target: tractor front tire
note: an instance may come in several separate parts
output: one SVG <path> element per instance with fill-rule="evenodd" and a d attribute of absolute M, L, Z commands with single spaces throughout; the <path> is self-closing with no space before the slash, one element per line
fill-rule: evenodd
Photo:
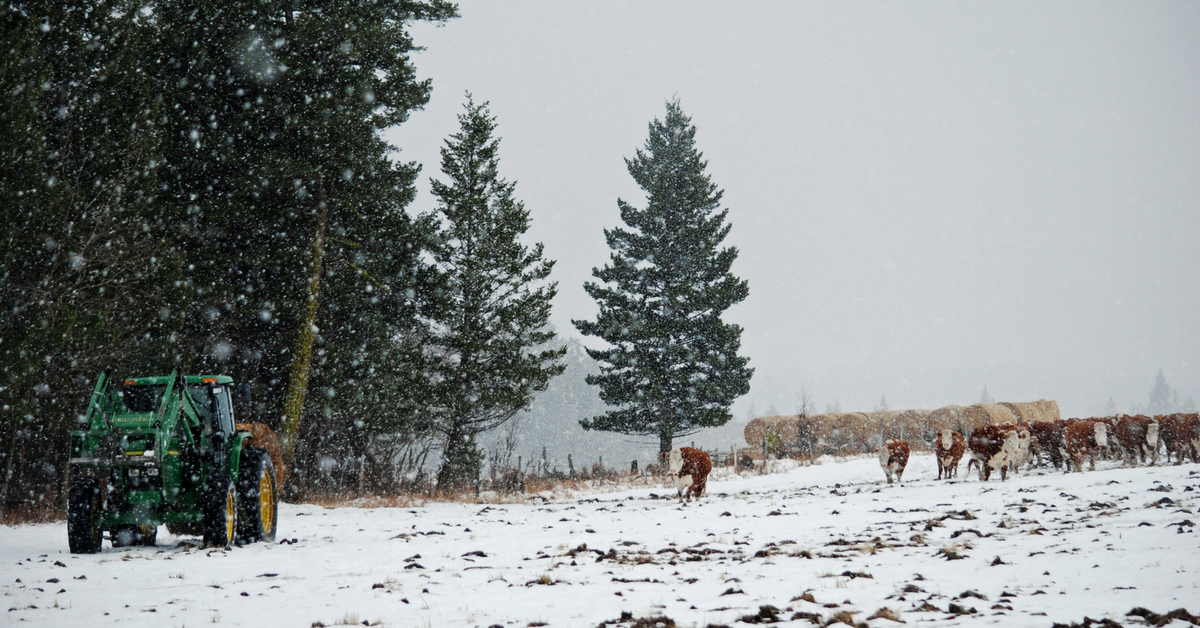
<path fill-rule="evenodd" d="M 237 533 L 239 541 L 247 543 L 262 541 L 274 541 L 278 523 L 277 507 L 278 497 L 273 463 L 268 454 L 260 449 L 243 449 L 239 466 L 238 497 L 239 512 Z"/>
<path fill-rule="evenodd" d="M 96 480 L 90 477 L 80 477 L 72 481 L 68 495 L 68 533 L 69 549 L 71 553 L 95 553 L 101 550 L 103 539 L 102 531 L 99 527 L 98 520 L 100 512 L 100 503 L 99 486 Z"/>
<path fill-rule="evenodd" d="M 234 539 L 238 512 L 235 485 L 231 478 L 226 476 L 213 478 L 209 483 L 202 498 L 202 518 L 203 540 L 206 546 L 217 547 L 228 547 Z"/>

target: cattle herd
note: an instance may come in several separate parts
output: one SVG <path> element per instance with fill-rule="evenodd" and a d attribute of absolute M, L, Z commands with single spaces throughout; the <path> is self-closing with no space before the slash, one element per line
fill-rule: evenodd
<path fill-rule="evenodd" d="M 935 437 L 934 448 L 938 466 L 938 479 L 957 477 L 957 468 L 963 455 L 970 452 L 967 473 L 976 466 L 981 480 L 987 481 L 997 470 L 1003 481 L 1009 472 L 1016 473 L 1023 463 L 1030 468 L 1051 463 L 1056 468 L 1065 467 L 1066 472 L 1083 470 L 1084 459 L 1088 459 L 1089 469 L 1094 470 L 1097 457 L 1121 458 L 1126 465 L 1157 464 L 1160 453 L 1165 453 L 1167 463 L 1174 455 L 1176 464 L 1180 464 L 1187 458 L 1200 463 L 1200 415 L 1193 413 L 1153 416 L 1129 415 L 1101 418 L 1034 421 L 978 426 L 971 430 L 964 442 L 963 434 L 951 429 L 944 429 Z M 890 484 L 894 475 L 899 480 L 908 458 L 909 444 L 901 440 L 889 439 L 879 447 L 879 458 Z"/>
<path fill-rule="evenodd" d="M 1067 471 L 1083 471 L 1084 458 L 1088 460 L 1090 470 L 1094 470 L 1097 457 L 1121 458 L 1128 465 L 1157 464 L 1160 453 L 1165 453 L 1167 463 L 1175 456 L 1175 464 L 1182 464 L 1185 458 L 1200 463 L 1200 415 L 1193 413 L 1152 416 L 1124 415 L 1103 418 L 1063 419 L 978 425 L 965 437 L 957 430 L 946 428 L 935 434 L 933 446 L 937 462 L 939 480 L 957 477 L 961 458 L 969 452 L 968 475 L 973 467 L 977 469 L 981 480 L 988 481 L 994 471 L 1005 481 L 1009 472 L 1017 473 L 1023 463 L 1030 468 L 1049 464 Z M 701 449 L 682 447 L 670 450 L 668 467 L 681 503 L 703 496 L 712 466 L 710 456 Z M 901 481 L 910 453 L 910 444 L 902 439 L 892 438 L 883 441 L 878 449 L 879 460 L 889 482 Z"/>

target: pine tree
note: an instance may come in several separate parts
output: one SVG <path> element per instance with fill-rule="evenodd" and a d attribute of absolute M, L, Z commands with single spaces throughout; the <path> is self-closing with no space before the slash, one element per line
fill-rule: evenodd
<path fill-rule="evenodd" d="M 534 392 L 545 390 L 551 378 L 563 372 L 565 348 L 541 348 L 555 336 L 548 326 L 551 302 L 557 290 L 557 283 L 547 283 L 554 261 L 543 259 L 543 245 L 525 246 L 518 239 L 529 229 L 530 217 L 522 202 L 514 198 L 515 184 L 499 178 L 499 139 L 492 137 L 497 124 L 486 103 L 476 105 L 468 94 L 464 113 L 458 117 L 462 128 L 447 140 L 441 151 L 441 170 L 449 182 L 432 181 L 432 190 L 438 201 L 438 216 L 443 222 L 434 258 L 445 276 L 447 303 L 439 315 L 432 343 L 442 360 L 436 380 L 441 405 L 435 416 L 436 428 L 444 440 L 443 462 L 438 474 L 439 489 L 456 489 L 477 477 L 479 457 L 474 436 L 499 426 L 530 405 Z"/>
<path fill-rule="evenodd" d="M 1158 415 L 1173 412 L 1179 404 L 1177 392 L 1173 397 L 1173 392 L 1166 380 L 1162 370 L 1158 369 L 1154 384 L 1150 392 L 1146 410 L 1148 415 Z"/>
<path fill-rule="evenodd" d="M 0 9 L 0 32 L 9 52 L 0 62 L 0 93 L 6 94 L 0 117 L 0 218 L 5 226 L 0 242 L 0 407 L 0 507 L 53 506 L 64 485 L 67 435 L 87 397 L 90 381 L 103 367 L 130 364 L 162 366 L 185 294 L 176 284 L 177 259 L 163 245 L 168 232 L 159 221 L 154 204 L 159 138 L 151 122 L 157 114 L 155 95 L 136 64 L 149 30 L 127 4 L 119 1 L 39 0 L 9 4 Z M 11 493 L 7 487 L 19 484 L 24 490 Z"/>
<path fill-rule="evenodd" d="M 416 48 L 407 30 L 416 20 L 443 21 L 456 15 L 453 5 L 441 0 L 420 1 L 391 0 L 375 3 L 241 0 L 163 0 L 153 4 L 161 35 L 146 63 L 164 99 L 163 207 L 175 227 L 196 293 L 179 353 L 188 368 L 221 370 L 254 385 L 259 419 L 279 428 L 287 454 L 303 433 L 301 413 L 336 411 L 361 394 L 382 409 L 403 411 L 382 389 L 399 390 L 394 378 L 381 377 L 379 388 L 363 383 L 373 367 L 405 371 L 390 342 L 422 333 L 415 315 L 426 292 L 420 288 L 420 255 L 431 237 L 430 226 L 404 212 L 414 195 L 418 165 L 392 161 L 378 130 L 402 122 L 429 99 L 430 82 L 417 80 L 409 55 Z M 308 399 L 309 383 L 323 387 L 324 396 Z M 313 373 L 314 362 L 325 356 L 324 372 Z"/>
<path fill-rule="evenodd" d="M 624 225 L 604 232 L 611 252 L 609 265 L 592 271 L 598 282 L 587 282 L 584 288 L 600 307 L 596 321 L 574 320 L 581 334 L 602 338 L 610 347 L 587 352 L 601 364 L 601 373 L 588 378 L 588 383 L 599 387 L 601 399 L 612 408 L 606 414 L 581 421 L 584 428 L 658 437 L 660 456 L 670 451 L 673 439 L 729 422 L 732 400 L 748 392 L 752 370 L 738 353 L 742 328 L 721 321 L 722 312 L 748 297 L 748 284 L 729 271 L 739 252 L 733 247 L 720 248 L 731 227 L 725 223 L 729 210 L 720 208 L 722 193 L 705 172 L 706 163 L 695 146 L 695 128 L 677 101 L 668 102 L 665 119 L 652 121 L 645 147 L 625 162 L 629 173 L 648 196 L 645 209 L 617 200 Z"/>
<path fill-rule="evenodd" d="M 994 399 L 990 395 L 987 390 L 987 386 L 985 385 L 981 394 L 979 402 L 981 404 L 990 404 L 994 403 Z"/>

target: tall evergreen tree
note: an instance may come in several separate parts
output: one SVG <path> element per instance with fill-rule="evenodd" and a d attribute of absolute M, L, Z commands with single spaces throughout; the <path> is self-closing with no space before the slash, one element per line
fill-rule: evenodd
<path fill-rule="evenodd" d="M 393 0 L 365 3 L 294 0 L 160 0 L 153 5 L 162 38 L 147 60 L 165 100 L 163 197 L 189 261 L 189 280 L 197 295 L 179 354 L 194 368 L 221 370 L 255 385 L 261 420 L 279 428 L 288 457 L 303 431 L 301 413 L 331 409 L 365 391 L 376 402 L 381 392 L 359 377 L 374 365 L 395 363 L 389 345 L 397 337 L 419 333 L 416 308 L 427 292 L 417 284 L 422 273 L 420 255 L 432 237 L 432 223 L 406 214 L 419 168 L 413 163 L 392 163 L 378 130 L 402 122 L 429 99 L 430 82 L 417 80 L 409 56 L 416 48 L 406 29 L 416 20 L 443 21 L 455 15 L 455 5 L 441 0 Z M 326 363 L 322 384 L 327 394 L 316 401 L 307 398 L 314 355 L 339 353 Z"/>
<path fill-rule="evenodd" d="M 660 454 L 670 451 L 674 438 L 729 422 L 732 400 L 748 392 L 753 370 L 738 352 L 742 328 L 720 320 L 725 310 L 748 297 L 748 284 L 730 272 L 738 249 L 720 246 L 731 228 L 725 221 L 729 210 L 720 208 L 722 193 L 705 172 L 706 163 L 695 146 L 695 128 L 676 100 L 667 104 L 666 118 L 649 124 L 649 139 L 633 159 L 626 159 L 628 171 L 647 196 L 646 208 L 638 208 L 618 199 L 621 217 L 626 226 L 604 231 L 612 253 L 607 267 L 592 270 L 599 283 L 587 282 L 584 289 L 596 300 L 600 311 L 595 321 L 573 321 L 581 333 L 603 339 L 610 347 L 587 352 L 601 364 L 601 373 L 587 378 L 611 409 L 604 415 L 581 421 L 584 428 L 658 437 Z"/>
<path fill-rule="evenodd" d="M 0 92 L 6 95 L 0 110 L 0 215 L 5 226 L 0 238 L 0 364 L 0 510 L 56 505 L 64 487 L 67 436 L 90 391 L 89 381 L 105 366 L 127 363 L 164 366 L 170 334 L 180 326 L 174 316 L 181 308 L 187 293 L 177 283 L 177 256 L 170 255 L 154 204 L 159 139 L 152 123 L 159 109 L 154 92 L 137 64 L 150 31 L 135 6 L 123 1 L 36 0 L 10 3 L 0 10 L 0 38 L 9 49 L 0 61 Z"/>
<path fill-rule="evenodd" d="M 1178 393 L 1174 393 L 1167 382 L 1161 369 L 1159 369 L 1156 375 L 1154 384 L 1149 394 L 1148 404 L 1146 410 L 1148 414 L 1153 415 L 1165 414 L 1175 411 L 1180 404 L 1179 402 Z"/>
<path fill-rule="evenodd" d="M 433 344 L 441 361 L 436 380 L 442 402 L 436 416 L 436 428 L 444 440 L 443 462 L 438 474 L 439 488 L 457 488 L 477 476 L 480 461 L 474 436 L 499 426 L 530 405 L 534 392 L 545 390 L 551 378 L 563 372 L 565 348 L 543 347 L 555 335 L 548 327 L 551 302 L 557 291 L 557 283 L 547 283 L 554 261 L 543 259 L 543 245 L 526 246 L 519 241 L 530 225 L 529 211 L 513 195 L 516 185 L 499 177 L 499 138 L 492 137 L 497 124 L 486 103 L 476 105 L 468 94 L 464 113 L 459 115 L 461 129 L 447 140 L 441 151 L 441 169 L 448 182 L 431 181 L 442 225 L 440 245 L 435 249 L 435 260 L 445 275 L 447 304 L 438 318 Z"/>

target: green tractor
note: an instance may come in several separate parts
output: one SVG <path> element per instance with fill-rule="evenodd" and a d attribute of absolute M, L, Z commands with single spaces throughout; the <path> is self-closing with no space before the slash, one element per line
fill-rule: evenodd
<path fill-rule="evenodd" d="M 205 545 L 223 547 L 235 542 L 273 541 L 277 528 L 277 492 L 282 470 L 278 443 L 272 431 L 263 424 L 236 424 L 233 412 L 233 379 L 222 375 L 184 375 L 174 371 L 170 376 L 138 377 L 116 382 L 108 369 L 99 378 L 78 431 L 72 432 L 68 505 L 68 540 L 71 553 L 98 553 L 107 530 L 113 547 L 154 546 L 159 525 L 164 523 L 172 534 L 202 535 Z M 238 402 L 250 403 L 248 384 L 237 386 Z"/>

